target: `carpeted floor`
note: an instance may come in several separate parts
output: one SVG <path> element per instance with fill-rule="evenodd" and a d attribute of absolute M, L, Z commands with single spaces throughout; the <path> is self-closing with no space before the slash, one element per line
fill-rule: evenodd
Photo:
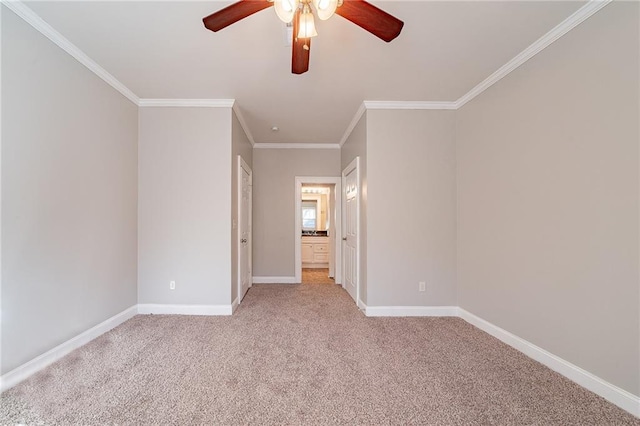
<path fill-rule="evenodd" d="M 232 317 L 137 316 L 85 346 L 0 397 L 0 424 L 94 425 L 201 424 L 211 425 L 278 424 L 356 424 L 379 425 L 399 424 L 516 425 L 640 425 L 639 420 L 457 318 L 365 318 L 341 287 L 307 283 L 303 285 L 254 285 Z"/>
<path fill-rule="evenodd" d="M 335 280 L 329 277 L 329 268 L 302 268 L 302 284 L 335 284 Z"/>

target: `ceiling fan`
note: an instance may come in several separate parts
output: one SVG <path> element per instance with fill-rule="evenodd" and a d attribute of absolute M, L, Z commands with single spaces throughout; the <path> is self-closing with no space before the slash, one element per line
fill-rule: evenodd
<path fill-rule="evenodd" d="M 263 9 L 273 6 L 279 18 L 286 23 L 293 23 L 292 62 L 292 73 L 301 74 L 308 71 L 311 39 L 318 34 L 315 29 L 313 9 L 321 20 L 327 20 L 336 13 L 383 40 L 389 42 L 396 38 L 400 33 L 404 23 L 398 19 L 364 0 L 241 0 L 202 19 L 207 29 L 216 32 Z"/>

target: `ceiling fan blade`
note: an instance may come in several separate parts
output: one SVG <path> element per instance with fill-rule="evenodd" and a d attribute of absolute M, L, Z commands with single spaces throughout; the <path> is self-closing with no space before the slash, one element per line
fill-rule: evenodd
<path fill-rule="evenodd" d="M 208 16 L 203 19 L 204 26 L 208 29 L 215 32 L 220 30 L 263 9 L 273 6 L 273 2 L 266 0 L 242 0 L 228 6 L 223 9 Z"/>
<path fill-rule="evenodd" d="M 310 38 L 298 38 L 297 36 L 299 28 L 300 10 L 297 10 L 293 20 L 293 31 L 292 54 L 292 73 L 297 74 L 302 74 L 308 71 L 309 67 L 310 48 L 311 40 Z"/>
<path fill-rule="evenodd" d="M 403 27 L 404 22 L 371 4 L 363 0 L 344 0 L 342 6 L 338 7 L 335 13 L 350 21 L 387 42 L 391 41 L 399 35 Z"/>

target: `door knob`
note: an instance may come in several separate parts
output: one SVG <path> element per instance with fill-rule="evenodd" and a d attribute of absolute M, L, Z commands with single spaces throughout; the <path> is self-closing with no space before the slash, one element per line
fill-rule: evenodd
<path fill-rule="evenodd" d="M 347 237 L 343 237 L 342 240 L 345 241 L 347 240 Z"/>

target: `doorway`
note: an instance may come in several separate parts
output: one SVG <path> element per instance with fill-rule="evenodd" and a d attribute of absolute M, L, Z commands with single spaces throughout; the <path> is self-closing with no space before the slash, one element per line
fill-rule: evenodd
<path fill-rule="evenodd" d="M 295 283 L 301 283 L 303 266 L 307 269 L 327 269 L 327 276 L 332 278 L 336 284 L 342 284 L 342 247 L 340 243 L 342 215 L 341 206 L 342 202 L 341 195 L 342 181 L 340 177 L 295 177 L 295 224 L 294 228 L 295 254 Z"/>

